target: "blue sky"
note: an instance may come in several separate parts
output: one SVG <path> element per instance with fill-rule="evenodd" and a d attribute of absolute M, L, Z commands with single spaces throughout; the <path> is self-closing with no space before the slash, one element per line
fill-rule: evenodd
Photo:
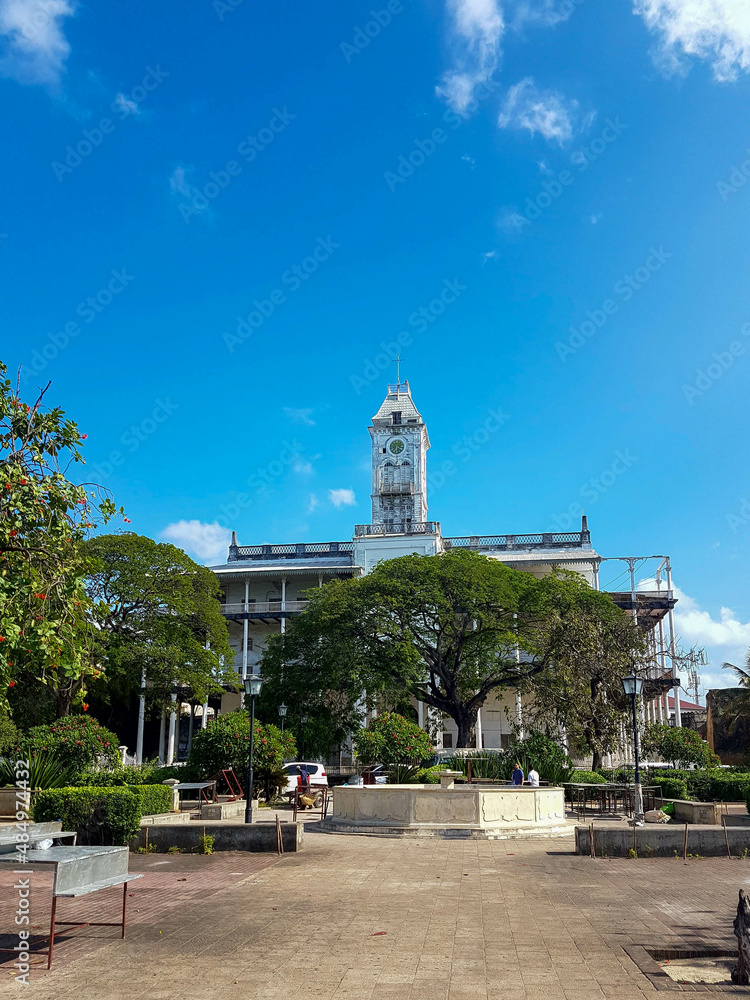
<path fill-rule="evenodd" d="M 750 12 L 735 0 L 407 0 L 329 5 L 262 5 L 252 0 L 164 0 L 76 4 L 71 0 L 0 0 L 2 130 L 13 153 L 2 158 L 3 361 L 22 373 L 26 395 L 52 379 L 48 399 L 66 409 L 85 430 L 92 477 L 110 487 L 140 533 L 175 539 L 203 561 L 215 561 L 232 526 L 242 542 L 346 539 L 369 515 L 369 423 L 396 371 L 388 359 L 398 352 L 432 437 L 430 511 L 446 535 L 561 530 L 587 513 L 595 547 L 604 555 L 670 554 L 682 594 L 680 628 L 685 644 L 702 643 L 711 651 L 710 682 L 727 683 L 718 665 L 750 645 L 750 468 L 747 461 L 750 306 L 747 275 L 750 154 Z M 449 285 L 454 301 L 443 310 L 430 306 Z M 436 470 L 450 459 L 460 471 L 441 482 Z M 482 430 L 492 412 L 505 416 L 492 434 Z M 467 437 L 472 457 L 456 458 Z"/>

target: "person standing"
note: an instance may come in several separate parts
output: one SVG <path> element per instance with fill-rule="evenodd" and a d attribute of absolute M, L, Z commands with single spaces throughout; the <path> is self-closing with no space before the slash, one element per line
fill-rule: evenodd
<path fill-rule="evenodd" d="M 524 779 L 524 773 L 521 767 L 520 762 L 516 762 L 514 769 L 512 773 L 512 784 L 516 786 L 522 786 Z"/>
<path fill-rule="evenodd" d="M 540 778 L 539 774 L 533 765 L 528 774 L 528 782 L 531 787 L 540 787 Z"/>

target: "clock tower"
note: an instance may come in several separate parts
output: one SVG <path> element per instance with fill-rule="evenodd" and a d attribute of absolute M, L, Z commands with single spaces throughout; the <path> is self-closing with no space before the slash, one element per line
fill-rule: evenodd
<path fill-rule="evenodd" d="M 383 531 L 390 533 L 409 533 L 427 521 L 426 471 L 426 453 L 430 446 L 426 426 L 412 399 L 408 381 L 388 386 L 388 394 L 372 421 L 369 431 L 372 442 L 372 525 L 383 525 Z"/>

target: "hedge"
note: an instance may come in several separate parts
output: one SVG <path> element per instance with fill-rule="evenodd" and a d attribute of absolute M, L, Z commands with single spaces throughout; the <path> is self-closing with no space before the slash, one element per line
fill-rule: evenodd
<path fill-rule="evenodd" d="M 679 776 L 674 776 L 670 775 L 658 776 L 648 784 L 660 786 L 662 791 L 662 796 L 665 798 L 683 800 L 689 800 L 690 796 L 685 779 Z"/>
<path fill-rule="evenodd" d="M 151 815 L 167 813 L 173 811 L 173 794 L 171 786 L 160 784 L 151 784 L 149 785 L 129 785 L 129 790 L 139 798 L 141 815 Z"/>
<path fill-rule="evenodd" d="M 608 780 L 599 773 L 577 769 L 573 771 L 569 780 L 573 783 L 586 784 L 599 784 L 604 783 Z"/>
<path fill-rule="evenodd" d="M 142 799 L 126 787 L 97 788 L 87 787 L 70 787 L 61 789 L 51 789 L 40 791 L 35 800 L 33 809 L 35 822 L 61 821 L 64 830 L 75 830 L 78 835 L 78 842 L 82 844 L 123 846 L 138 833 L 140 826 Z"/>

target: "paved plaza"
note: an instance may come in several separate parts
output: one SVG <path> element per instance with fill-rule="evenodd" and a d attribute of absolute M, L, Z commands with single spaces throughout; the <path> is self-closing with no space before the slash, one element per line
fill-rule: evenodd
<path fill-rule="evenodd" d="M 35 957 L 28 995 L 40 1000 L 146 998 L 248 1000 L 564 1000 L 637 1000 L 665 989 L 680 992 L 707 991 L 718 997 L 750 995 L 750 988 L 682 986 L 662 975 L 643 949 L 734 949 L 731 927 L 739 888 L 750 881 L 750 860 L 592 859 L 572 855 L 573 837 L 541 841 L 406 840 L 319 834 L 310 822 L 302 853 L 282 856 L 232 853 L 209 856 L 131 855 L 131 869 L 145 875 L 130 888 L 128 937 L 123 943 L 114 928 L 90 928 L 58 939 L 53 970 L 47 974 L 43 955 Z M 67 914 L 85 913 L 96 919 L 117 919 L 118 890 L 61 904 Z M 48 875 L 34 874 L 34 921 L 43 932 L 48 916 Z M 12 879 L 7 871 L 0 876 L 0 931 L 12 928 Z M 20 995 L 8 964 L 0 965 L 0 996 Z"/>

